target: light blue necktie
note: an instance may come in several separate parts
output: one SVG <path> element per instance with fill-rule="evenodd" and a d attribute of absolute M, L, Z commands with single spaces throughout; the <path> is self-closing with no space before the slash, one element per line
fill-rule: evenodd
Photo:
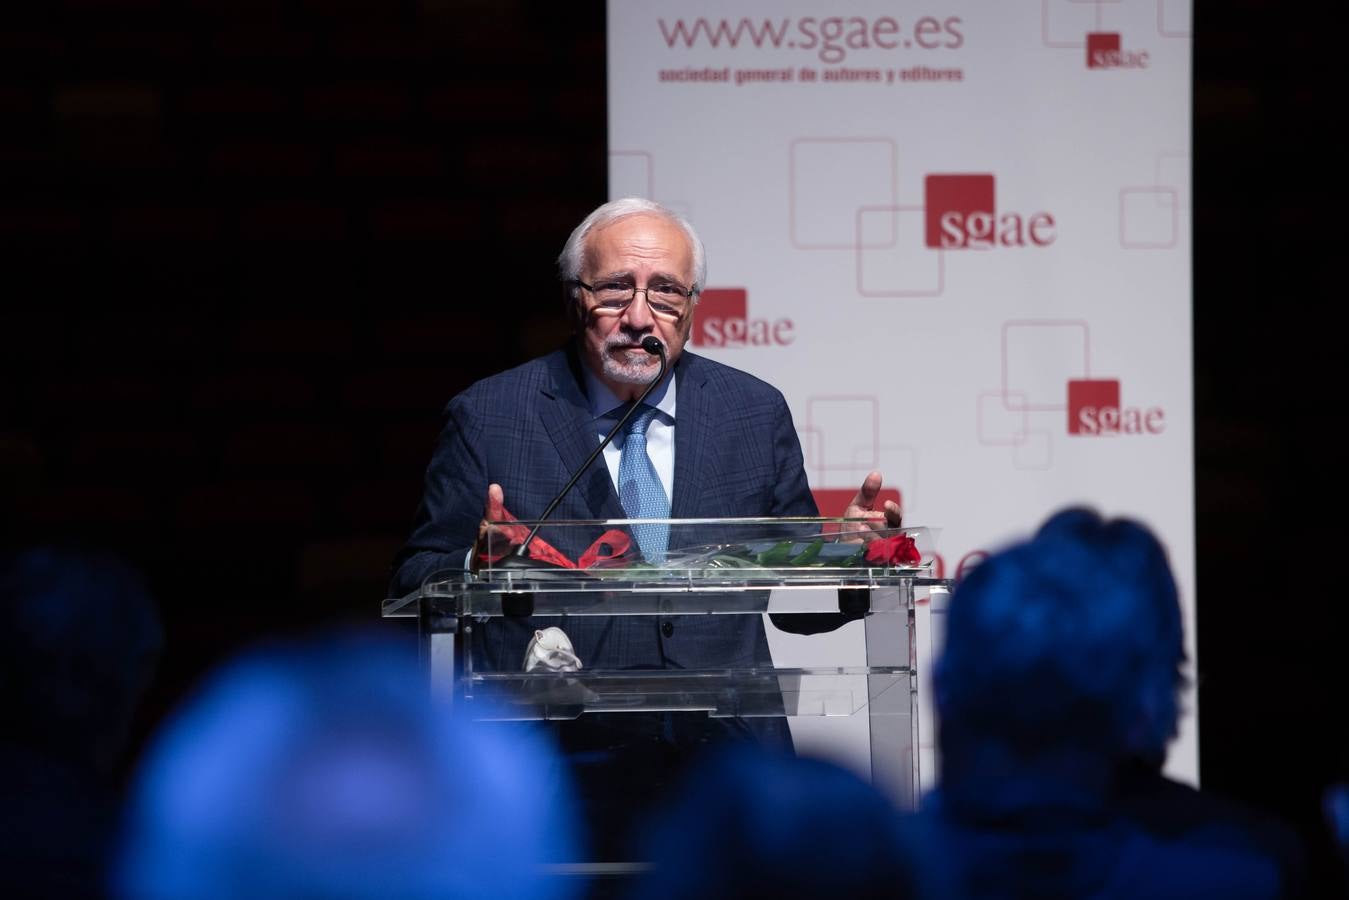
<path fill-rule="evenodd" d="M 643 403 L 625 426 L 625 438 L 619 465 L 619 497 L 626 514 L 631 518 L 669 518 L 670 502 L 647 451 L 646 431 L 657 412 L 656 408 Z M 665 561 L 669 535 L 668 525 L 633 525 L 631 530 L 645 559 L 653 564 Z"/>

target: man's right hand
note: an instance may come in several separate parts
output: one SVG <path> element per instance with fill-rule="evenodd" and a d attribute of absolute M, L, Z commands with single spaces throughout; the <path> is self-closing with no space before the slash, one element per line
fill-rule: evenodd
<path fill-rule="evenodd" d="M 870 542 L 878 536 L 877 531 L 900 528 L 902 524 L 902 512 L 898 504 L 891 500 L 887 500 L 882 503 L 878 502 L 883 479 L 880 472 L 872 471 L 866 477 L 858 492 L 843 513 L 843 518 L 862 519 L 870 520 L 862 530 L 842 539 L 843 543 L 858 542 Z"/>
<path fill-rule="evenodd" d="M 483 517 L 480 521 L 477 538 L 472 549 L 470 561 L 470 569 L 475 572 L 481 567 L 483 554 L 494 558 L 509 553 L 515 545 L 502 526 L 489 523 L 506 521 L 503 488 L 498 484 L 489 484 L 486 498 Z"/>

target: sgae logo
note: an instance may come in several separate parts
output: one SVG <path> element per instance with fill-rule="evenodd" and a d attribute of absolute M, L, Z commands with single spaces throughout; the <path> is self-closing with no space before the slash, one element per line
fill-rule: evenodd
<path fill-rule="evenodd" d="M 1127 51 L 1122 48 L 1121 33 L 1087 33 L 1086 39 L 1087 57 L 1087 68 L 1092 69 L 1139 69 L 1147 67 L 1149 58 L 1148 51 Z"/>
<path fill-rule="evenodd" d="M 1121 401 L 1121 389 L 1119 380 L 1070 380 L 1067 385 L 1068 397 L 1068 433 L 1072 435 L 1097 436 L 1144 434 L 1159 435 L 1165 426 L 1163 409 L 1156 407 L 1144 408 L 1124 406 Z"/>
<path fill-rule="evenodd" d="M 932 174 L 925 177 L 925 243 L 928 248 L 951 249 L 989 249 L 995 247 L 1047 246 L 1055 240 L 1055 221 L 1051 214 L 1041 211 L 1027 216 L 1011 211 L 998 212 L 996 208 L 994 175 L 984 174 Z"/>
<path fill-rule="evenodd" d="M 692 340 L 694 346 L 723 347 L 770 346 L 785 346 L 794 342 L 794 324 L 790 319 L 782 318 L 774 320 L 749 318 L 747 292 L 745 288 L 707 288 L 702 292 L 695 307 Z"/>

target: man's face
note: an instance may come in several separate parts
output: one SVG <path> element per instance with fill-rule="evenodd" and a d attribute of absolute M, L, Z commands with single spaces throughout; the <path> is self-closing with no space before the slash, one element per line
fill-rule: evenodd
<path fill-rule="evenodd" d="M 621 399 L 634 399 L 659 370 L 659 359 L 640 348 L 642 338 L 653 334 L 665 344 L 670 365 L 675 364 L 689 335 L 692 318 L 692 299 L 676 298 L 678 302 L 663 302 L 641 290 L 622 311 L 601 307 L 595 294 L 581 287 L 577 300 L 582 312 L 582 352 L 590 368 Z M 658 215 L 640 214 L 629 216 L 588 233 L 580 279 L 592 286 L 611 283 L 631 285 L 640 289 L 666 285 L 688 290 L 694 281 L 693 251 L 688 238 L 678 225 Z"/>

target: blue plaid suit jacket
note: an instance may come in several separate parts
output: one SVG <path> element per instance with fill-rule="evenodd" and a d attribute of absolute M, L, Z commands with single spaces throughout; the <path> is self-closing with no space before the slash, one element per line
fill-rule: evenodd
<path fill-rule="evenodd" d="M 426 577 L 442 569 L 460 570 L 477 532 L 489 483 L 502 484 L 506 508 L 520 520 L 536 518 L 597 443 L 575 351 L 568 347 L 476 383 L 447 404 L 445 424 L 426 475 L 425 492 L 413 533 L 398 559 L 394 590 L 400 595 L 416 589 Z M 672 517 L 807 516 L 818 512 L 806 479 L 800 446 L 785 399 L 777 389 L 748 374 L 685 351 L 674 366 L 678 387 Z M 759 616 L 677 616 L 673 617 L 571 618 L 565 628 L 585 666 L 592 668 L 682 668 L 763 665 L 771 660 Z M 518 670 L 533 629 L 558 622 L 538 616 L 530 620 L 495 620 L 474 633 L 475 665 L 491 670 Z M 624 512 L 602 460 L 596 460 L 553 514 L 558 519 L 624 518 Z M 680 536 L 683 544 L 715 541 L 716 533 Z M 559 545 L 558 549 L 575 559 L 584 547 Z"/>

